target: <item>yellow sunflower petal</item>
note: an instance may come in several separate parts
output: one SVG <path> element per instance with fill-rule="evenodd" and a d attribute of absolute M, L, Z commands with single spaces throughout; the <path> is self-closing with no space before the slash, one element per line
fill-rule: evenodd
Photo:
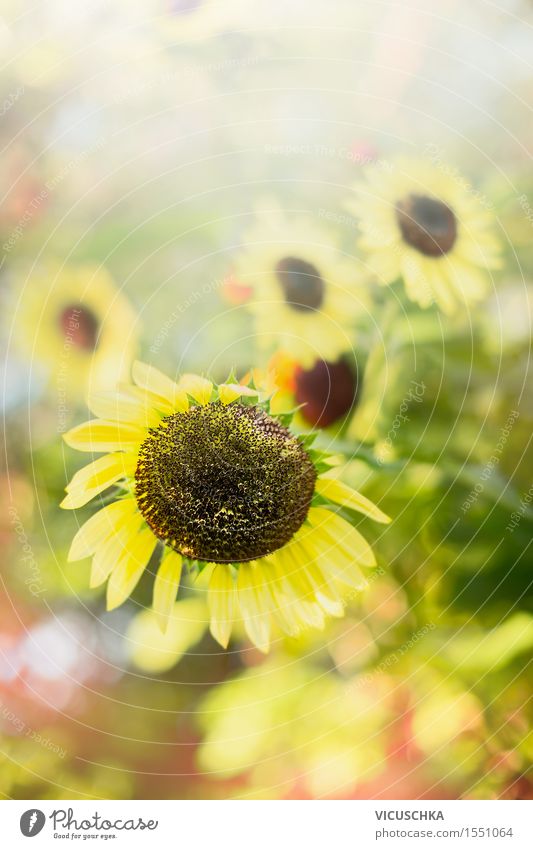
<path fill-rule="evenodd" d="M 143 522 L 143 518 L 139 512 L 124 521 L 121 526 L 115 529 L 114 533 L 103 541 L 96 550 L 91 564 L 90 587 L 95 588 L 104 583 L 122 558 L 130 551 L 140 528 Z"/>
<path fill-rule="evenodd" d="M 127 519 L 137 512 L 137 506 L 134 498 L 128 497 L 108 505 L 93 515 L 80 527 L 73 540 L 68 555 L 69 562 L 80 560 L 90 556 L 95 552 L 99 544 L 111 534 Z"/>
<path fill-rule="evenodd" d="M 71 481 L 66 487 L 67 493 L 60 506 L 65 509 L 75 509 L 84 505 L 94 497 L 99 494 L 122 478 L 128 477 L 134 474 L 137 461 L 135 455 L 122 453 L 106 455 L 89 464 L 75 474 Z"/>
<path fill-rule="evenodd" d="M 318 603 L 316 603 L 313 591 L 309 582 L 302 578 L 302 571 L 300 565 L 291 554 L 288 545 L 274 553 L 284 578 L 295 616 L 299 617 L 305 625 L 323 629 L 325 624 L 323 611 Z"/>
<path fill-rule="evenodd" d="M 350 552 L 337 547 L 332 543 L 326 553 L 321 549 L 321 545 L 316 545 L 317 549 L 320 553 L 318 558 L 322 568 L 334 581 L 351 587 L 360 591 L 368 585 L 368 581 L 362 571 L 359 564 Z"/>
<path fill-rule="evenodd" d="M 329 537 L 323 533 L 322 527 L 320 536 L 314 536 L 312 544 L 317 553 L 317 558 L 323 572 L 330 578 L 353 589 L 362 590 L 369 584 L 358 565 L 358 559 L 348 545 L 339 545 L 339 534 L 343 534 L 343 529 L 338 530 Z"/>
<path fill-rule="evenodd" d="M 370 568 L 376 565 L 375 556 L 370 545 L 360 532 L 339 516 L 326 508 L 312 508 L 308 515 L 309 521 L 316 531 L 312 538 L 312 542 L 316 546 L 323 545 L 325 541 L 332 558 L 338 553 L 344 552 L 355 561 Z"/>
<path fill-rule="evenodd" d="M 167 630 L 168 618 L 174 605 L 180 581 L 182 569 L 182 557 L 176 552 L 167 548 L 158 570 L 154 581 L 153 594 L 153 609 L 157 619 L 159 627 L 163 633 Z"/>
<path fill-rule="evenodd" d="M 323 573 L 327 573 L 330 580 L 335 585 L 339 584 L 345 587 L 361 591 L 368 586 L 368 582 L 361 570 L 356 561 L 346 553 L 332 547 L 325 553 L 319 549 L 322 548 L 317 545 L 317 549 L 318 559 Z"/>
<path fill-rule="evenodd" d="M 109 474 L 113 474 L 115 470 L 121 472 L 123 476 L 129 476 L 134 474 L 137 463 L 137 459 L 134 455 L 121 452 L 107 454 L 88 464 L 74 474 L 66 489 L 69 492 L 79 488 L 83 488 L 92 489 L 107 480 Z"/>
<path fill-rule="evenodd" d="M 205 405 L 209 403 L 212 394 L 213 384 L 205 378 L 194 374 L 184 374 L 179 381 L 179 387 L 183 390 L 201 405 Z"/>
<path fill-rule="evenodd" d="M 434 264 L 427 262 L 425 266 L 426 270 L 426 288 L 430 294 L 430 303 L 433 299 L 442 311 L 448 315 L 452 315 L 456 312 L 458 305 L 456 295 L 449 279 L 448 267 L 445 264 L 436 268 Z M 408 280 L 406 277 L 406 290 L 409 294 L 409 287 Z M 427 306 L 427 303 L 418 302 L 423 306 Z M 409 295 L 411 299 L 416 300 L 413 296 Z"/>
<path fill-rule="evenodd" d="M 318 563 L 319 553 L 312 545 L 313 539 L 309 536 L 305 541 L 301 540 L 299 544 L 307 554 L 307 574 L 315 596 L 316 600 L 327 613 L 333 616 L 339 617 L 343 615 L 344 609 L 342 602 L 337 591 L 333 585 L 333 583 L 326 578 L 327 571 L 327 567 L 322 570 Z"/>
<path fill-rule="evenodd" d="M 64 440 L 71 447 L 80 451 L 91 452 L 106 452 L 120 450 L 131 450 L 137 448 L 146 437 L 146 430 L 138 426 L 110 421 L 92 420 L 75 427 L 64 434 Z"/>
<path fill-rule="evenodd" d="M 417 303 L 424 309 L 429 307 L 434 301 L 436 297 L 436 287 L 438 287 L 442 270 L 438 271 L 435 267 L 434 263 L 428 262 L 424 262 L 424 258 L 414 251 L 406 250 L 403 254 L 401 265 L 405 288 L 409 299 Z M 432 284 L 434 274 L 436 270 L 436 285 Z"/>
<path fill-rule="evenodd" d="M 112 610 L 119 606 L 131 595 L 142 575 L 152 555 L 158 541 L 150 528 L 144 528 L 132 539 L 130 550 L 126 552 L 116 565 L 110 576 L 107 587 L 107 611 Z"/>
<path fill-rule="evenodd" d="M 299 616 L 306 627 L 311 627 L 319 630 L 323 630 L 325 626 L 325 619 L 323 610 L 319 604 L 315 601 L 312 601 L 308 600 L 299 600 L 293 602 L 294 610 L 295 614 Z"/>
<path fill-rule="evenodd" d="M 371 501 L 339 480 L 324 478 L 319 478 L 316 483 L 315 489 L 319 494 L 335 503 L 358 511 L 381 523 L 388 523 L 392 520 L 384 513 Z"/>
<path fill-rule="evenodd" d="M 293 604 L 295 597 L 288 586 L 288 582 L 283 581 L 275 560 L 275 555 L 270 555 L 257 561 L 264 575 L 262 586 L 265 603 L 265 609 L 270 610 L 273 618 L 279 628 L 290 636 L 295 636 L 301 631 L 302 621 L 298 615 L 297 608 L 299 602 Z"/>
<path fill-rule="evenodd" d="M 213 637 L 223 648 L 227 648 L 231 634 L 235 614 L 236 600 L 236 590 L 235 583 L 230 566 L 220 564 L 215 566 L 210 580 L 208 592 L 208 605 L 210 613 L 210 630 Z"/>
<path fill-rule="evenodd" d="M 176 411 L 174 405 L 169 401 L 144 388 L 131 384 L 119 384 L 118 388 L 121 394 L 137 404 L 141 403 L 143 407 L 148 407 L 153 408 L 163 415 L 168 415 L 172 414 Z"/>
<path fill-rule="evenodd" d="M 282 621 L 280 625 L 285 632 L 292 636 L 296 636 L 303 627 L 308 627 L 315 619 L 313 612 L 314 607 L 318 610 L 318 605 L 301 600 L 300 596 L 283 573 L 283 567 L 276 553 L 268 557 L 268 567 L 270 574 L 270 588 L 275 602 L 279 610 Z"/>
<path fill-rule="evenodd" d="M 368 580 L 364 576 L 355 562 L 343 561 L 339 558 L 335 558 L 328 565 L 329 570 L 333 578 L 337 582 L 343 587 L 348 587 L 351 591 L 355 590 L 361 592 L 367 588 L 369 584 Z"/>
<path fill-rule="evenodd" d="M 157 426 L 160 422 L 161 418 L 156 409 L 152 406 L 143 402 L 140 398 L 119 391 L 115 392 L 109 391 L 105 392 L 92 393 L 88 399 L 88 406 L 92 413 L 99 418 L 114 421 L 114 420 L 138 425 L 145 428 Z"/>
<path fill-rule="evenodd" d="M 343 607 L 339 597 L 333 586 L 329 587 L 317 564 L 318 554 L 309 543 L 306 547 L 300 539 L 298 543 L 287 547 L 287 554 L 300 568 L 292 574 L 293 583 L 298 586 L 309 602 L 314 602 L 327 613 L 334 616 L 343 616 Z"/>
<path fill-rule="evenodd" d="M 178 386 L 176 383 L 154 367 L 139 361 L 135 361 L 132 368 L 132 373 L 134 381 L 138 387 L 153 393 L 170 403 L 177 412 L 186 412 L 189 407 L 187 396 L 182 387 Z"/>
<path fill-rule="evenodd" d="M 270 610 L 268 606 L 268 598 L 266 610 L 264 604 L 265 600 L 261 585 L 262 579 L 259 567 L 254 563 L 241 563 L 238 570 L 237 589 L 239 604 L 244 623 L 245 629 L 251 641 L 264 653 L 268 652 L 270 640 Z"/>
<path fill-rule="evenodd" d="M 300 595 L 310 601 L 314 601 L 314 592 L 308 574 L 308 570 L 309 560 L 307 552 L 300 543 L 294 541 L 284 547 L 281 552 L 286 564 L 290 564 L 288 571 L 288 577 L 294 587 L 298 587 Z"/>
<path fill-rule="evenodd" d="M 460 307 L 482 300 L 489 290 L 491 283 L 490 278 L 486 272 L 461 259 L 460 257 L 454 257 L 447 266 L 446 271 L 452 289 L 457 295 Z"/>
<path fill-rule="evenodd" d="M 258 396 L 258 391 L 250 388 L 250 387 L 237 384 L 220 384 L 218 388 L 220 401 L 226 405 L 243 396 L 249 396 L 251 397 Z"/>

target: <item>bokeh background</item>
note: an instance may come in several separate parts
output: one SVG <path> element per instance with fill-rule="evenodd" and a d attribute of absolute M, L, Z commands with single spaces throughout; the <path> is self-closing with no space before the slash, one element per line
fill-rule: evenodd
<path fill-rule="evenodd" d="M 328 2 L 233 0 L 115 0 L 4 2 L 0 14 L 0 331 L 4 358 L 0 618 L 0 793 L 7 798 L 532 798 L 529 665 L 533 638 L 531 584 L 533 505 L 531 338 L 531 275 L 533 271 L 532 64 L 533 7 L 530 2 L 339 0 Z M 171 374 L 192 369 L 219 379 L 267 364 L 234 268 L 252 221 L 273 204 L 304 220 L 357 264 L 357 228 L 343 204 L 373 162 L 401 154 L 422 157 L 430 149 L 459 168 L 491 203 L 505 260 L 484 303 L 450 320 L 434 309 L 387 309 L 396 299 L 372 284 L 348 358 L 358 377 L 358 395 L 346 420 L 320 432 L 321 443 L 346 454 L 346 479 L 379 503 L 395 521 L 372 539 L 379 560 L 366 591 L 349 601 L 346 617 L 296 639 L 277 639 L 266 657 L 239 635 L 224 652 L 209 635 L 202 587 L 184 589 L 168 636 L 160 636 L 149 609 L 153 576 L 146 575 L 128 604 L 107 614 L 102 592 L 89 589 L 89 564 L 67 564 L 67 550 L 80 518 L 59 509 L 66 481 L 83 462 L 62 443 L 64 430 L 85 418 L 88 379 L 111 384 L 123 378 L 136 354 Z M 69 311 L 82 297 L 90 300 L 102 336 L 96 359 L 86 356 L 95 327 L 87 325 L 81 351 L 66 344 Z"/>

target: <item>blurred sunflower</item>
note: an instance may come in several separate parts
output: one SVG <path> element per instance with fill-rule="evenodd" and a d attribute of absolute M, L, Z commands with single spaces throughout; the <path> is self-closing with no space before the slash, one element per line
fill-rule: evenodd
<path fill-rule="evenodd" d="M 161 541 L 166 547 L 154 582 L 153 607 L 163 628 L 174 603 L 184 563 L 207 575 L 211 634 L 226 648 L 235 621 L 242 621 L 250 640 L 264 652 L 269 648 L 272 619 L 290 636 L 307 626 L 323 627 L 325 613 L 340 617 L 344 610 L 339 588 L 362 588 L 366 583 L 359 567 L 376 565 L 372 549 L 354 526 L 356 510 L 382 523 L 390 520 L 372 502 L 336 479 L 323 476 L 330 470 L 328 453 L 311 448 L 312 436 L 296 436 L 289 428 L 291 414 L 274 416 L 267 400 L 259 401 L 256 389 L 233 383 L 216 386 L 201 376 L 185 375 L 176 383 L 151 366 L 136 361 L 133 367 L 133 385 L 125 385 L 115 392 L 92 394 L 88 406 L 98 418 L 74 428 L 64 436 L 68 445 L 84 452 L 110 452 L 79 471 L 68 486 L 63 508 L 79 508 L 114 484 L 120 487 L 115 499 L 94 515 L 77 531 L 68 556 L 73 561 L 92 556 L 91 586 L 107 583 L 107 607 L 113 610 L 130 596 Z"/>
<path fill-rule="evenodd" d="M 111 388 L 129 374 L 137 343 L 136 314 L 128 301 L 117 289 L 110 274 L 102 267 L 83 266 L 58 269 L 41 268 L 32 273 L 21 296 L 15 331 L 18 343 L 32 359 L 48 368 L 50 378 L 66 399 L 85 399 L 89 390 Z"/>
<path fill-rule="evenodd" d="M 251 287 L 253 293 L 247 304 L 254 316 L 258 345 L 264 349 L 281 348 L 293 356 L 305 367 L 310 367 L 318 359 L 335 360 L 352 346 L 352 329 L 357 319 L 362 320 L 366 310 L 366 293 L 361 285 L 361 274 L 356 263 L 345 258 L 337 247 L 331 244 L 329 234 L 308 220 L 289 217 L 277 207 L 258 213 L 256 222 L 244 236 L 242 249 L 236 258 L 236 274 L 241 286 Z"/>
<path fill-rule="evenodd" d="M 341 421 L 356 405 L 358 393 L 358 377 L 356 365 L 342 358 L 335 362 L 317 360 L 308 368 L 304 368 L 295 360 L 283 352 L 279 352 L 272 357 L 262 378 L 268 388 L 275 394 L 272 400 L 272 408 L 292 408 L 297 405 L 300 407 L 297 414 L 307 425 L 323 428 L 329 427 Z M 254 370 L 254 377 L 257 385 L 259 378 Z"/>
<path fill-rule="evenodd" d="M 359 246 L 370 268 L 385 286 L 402 277 L 409 298 L 425 308 L 436 302 L 445 313 L 452 314 L 462 305 L 478 301 L 486 294 L 489 283 L 489 270 L 500 267 L 499 244 L 492 230 L 493 217 L 462 177 L 451 169 L 442 169 L 426 161 L 398 159 L 391 169 L 369 168 L 366 183 L 359 184 L 357 196 L 347 203 L 349 210 L 358 217 L 362 233 Z"/>

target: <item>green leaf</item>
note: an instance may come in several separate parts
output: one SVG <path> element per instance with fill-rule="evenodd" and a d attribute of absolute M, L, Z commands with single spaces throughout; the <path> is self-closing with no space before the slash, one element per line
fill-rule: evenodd
<path fill-rule="evenodd" d="M 298 437 L 299 441 L 301 442 L 303 446 L 307 448 L 311 446 L 317 437 L 317 432 L 309 432 L 311 433 L 299 434 Z"/>

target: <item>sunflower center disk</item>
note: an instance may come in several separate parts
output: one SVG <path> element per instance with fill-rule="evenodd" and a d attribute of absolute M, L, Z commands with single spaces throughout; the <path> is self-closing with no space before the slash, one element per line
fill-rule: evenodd
<path fill-rule="evenodd" d="M 408 244 L 425 255 L 435 257 L 443 255 L 450 251 L 456 241 L 457 233 L 457 222 L 455 214 L 444 202 L 425 196 L 412 194 L 397 204 L 396 209 L 397 220 L 404 239 Z"/>
<path fill-rule="evenodd" d="M 72 340 L 72 344 L 77 348 L 86 351 L 94 351 L 96 347 L 98 334 L 99 324 L 97 317 L 88 309 L 82 305 L 71 304 L 63 309 L 59 317 L 59 324 L 62 332 Z"/>
<path fill-rule="evenodd" d="M 295 310 L 304 312 L 318 310 L 321 306 L 323 301 L 325 285 L 323 279 L 315 266 L 302 259 L 295 257 L 285 257 L 278 262 L 275 269 L 276 276 L 283 290 L 286 302 Z"/>
<path fill-rule="evenodd" d="M 287 543 L 304 522 L 313 496 L 316 474 L 313 464 L 300 443 L 289 431 L 259 408 L 234 404 L 226 406 L 216 402 L 167 417 L 159 427 L 152 429 L 141 447 L 136 472 L 136 499 L 144 518 L 157 536 L 182 554 L 193 559 L 217 562 L 235 562 L 252 560 L 266 555 Z"/>
<path fill-rule="evenodd" d="M 358 387 L 357 376 L 344 360 L 334 363 L 318 360 L 311 369 L 305 370 L 297 367 L 294 377 L 295 386 L 294 391 L 295 398 L 298 403 L 304 405 L 301 412 L 306 421 L 313 425 L 327 427 L 345 415 L 352 407 L 355 401 Z"/>

